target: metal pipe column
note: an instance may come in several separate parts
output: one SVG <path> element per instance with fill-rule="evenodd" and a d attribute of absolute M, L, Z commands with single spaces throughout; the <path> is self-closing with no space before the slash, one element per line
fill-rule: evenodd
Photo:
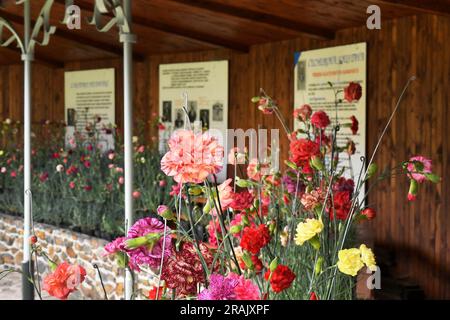
<path fill-rule="evenodd" d="M 133 44 L 136 40 L 134 35 L 132 33 L 132 17 L 131 0 L 124 0 L 124 14 L 129 24 L 130 32 L 128 33 L 121 33 L 120 40 L 123 44 L 123 50 L 124 54 L 123 59 L 124 85 L 124 151 L 125 195 L 125 228 L 127 233 L 130 227 L 133 223 L 133 199 L 132 195 L 133 191 L 133 144 L 132 140 L 133 132 L 133 63 L 132 58 Z M 126 268 L 125 275 L 125 299 L 128 300 L 132 299 L 134 283 L 133 282 L 133 276 L 130 270 Z"/>
<path fill-rule="evenodd" d="M 21 55 L 24 63 L 24 228 L 23 241 L 22 280 L 22 300 L 34 300 L 34 289 L 33 284 L 28 280 L 32 277 L 33 271 L 33 266 L 30 247 L 31 226 L 32 222 L 31 211 L 31 151 L 31 90 L 31 78 L 32 76 L 31 63 L 33 56 L 29 49 L 31 26 L 30 7 L 30 3 L 28 0 L 24 2 L 24 42 L 25 54 Z"/>

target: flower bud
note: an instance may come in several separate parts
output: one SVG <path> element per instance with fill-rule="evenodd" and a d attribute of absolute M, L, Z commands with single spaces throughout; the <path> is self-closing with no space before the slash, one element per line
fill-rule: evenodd
<path fill-rule="evenodd" d="M 201 193 L 202 195 L 203 189 L 199 186 L 193 186 L 188 189 L 189 194 L 193 196 L 199 196 Z"/>
<path fill-rule="evenodd" d="M 413 201 L 416 200 L 417 195 L 418 191 L 418 182 L 416 180 L 412 179 L 410 181 L 410 186 L 408 194 L 408 199 L 409 201 Z"/>
<path fill-rule="evenodd" d="M 317 260 L 317 261 L 315 265 L 315 274 L 316 276 L 320 274 L 322 271 L 322 267 L 324 260 L 324 258 L 323 257 L 319 257 Z"/>
<path fill-rule="evenodd" d="M 320 157 L 316 156 L 315 155 L 312 159 L 311 157 L 310 163 L 313 168 L 319 171 L 322 171 L 324 169 L 324 165 L 322 159 Z"/>
<path fill-rule="evenodd" d="M 367 171 L 366 179 L 370 179 L 376 172 L 378 168 L 376 164 L 375 163 L 371 163 L 368 168 Z"/>
<path fill-rule="evenodd" d="M 430 181 L 434 183 L 439 183 L 441 179 L 439 176 L 432 173 L 426 173 L 424 174 L 426 178 Z"/>
<path fill-rule="evenodd" d="M 244 179 L 236 178 L 235 184 L 240 187 L 243 188 L 247 188 L 251 186 L 251 183 L 248 181 Z"/>
<path fill-rule="evenodd" d="M 252 270 L 254 267 L 250 254 L 246 251 L 245 250 L 242 256 L 242 259 L 244 262 L 247 268 Z"/>
<path fill-rule="evenodd" d="M 287 160 L 286 159 L 285 164 L 292 169 L 297 171 L 298 169 L 297 165 L 291 161 Z"/>
<path fill-rule="evenodd" d="M 33 245 L 37 243 L 38 239 L 37 239 L 36 235 L 32 235 L 31 237 L 30 235 L 29 241 L 31 245 Z"/>
<path fill-rule="evenodd" d="M 269 266 L 270 271 L 273 272 L 274 272 L 278 265 L 278 257 L 275 257 L 271 262 Z"/>
<path fill-rule="evenodd" d="M 254 96 L 256 97 L 252 97 L 251 101 L 252 103 L 256 103 L 260 101 L 261 97 L 259 96 Z"/>
<path fill-rule="evenodd" d="M 158 205 L 157 211 L 158 215 L 159 215 L 165 219 L 170 220 L 174 220 L 175 218 L 174 214 L 173 213 L 170 209 L 170 208 L 165 205 L 160 205 L 159 207 Z"/>
<path fill-rule="evenodd" d="M 204 214 L 208 214 L 211 210 L 211 202 L 208 198 L 208 200 L 204 206 L 203 208 L 203 212 Z"/>
<path fill-rule="evenodd" d="M 244 226 L 250 225 L 249 224 L 249 220 L 247 216 L 248 215 L 242 215 L 241 220 Z"/>
<path fill-rule="evenodd" d="M 312 245 L 314 249 L 319 250 L 320 248 L 320 241 L 317 235 L 315 236 L 309 240 L 310 244 Z"/>
<path fill-rule="evenodd" d="M 243 227 L 239 225 L 235 225 L 230 228 L 230 232 L 233 234 L 237 234 L 237 233 L 241 232 L 242 228 Z"/>
<path fill-rule="evenodd" d="M 366 208 L 360 213 L 366 218 L 368 219 L 366 220 L 370 220 L 374 219 L 376 215 L 376 211 L 374 209 L 370 208 Z"/>

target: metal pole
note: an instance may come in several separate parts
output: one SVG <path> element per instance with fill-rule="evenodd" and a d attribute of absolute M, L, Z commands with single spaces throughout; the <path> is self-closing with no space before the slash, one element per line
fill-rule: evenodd
<path fill-rule="evenodd" d="M 120 40 L 123 44 L 124 53 L 123 60 L 124 84 L 124 151 L 125 195 L 125 227 L 127 232 L 130 227 L 133 223 L 133 199 L 132 195 L 133 191 L 133 144 L 132 140 L 133 132 L 133 65 L 132 56 L 133 44 L 135 41 L 135 36 L 131 33 L 132 19 L 131 0 L 124 0 L 124 13 L 130 28 L 130 33 L 121 33 Z M 133 276 L 130 270 L 126 268 L 125 275 L 125 300 L 132 300 L 134 282 L 133 284 Z"/>
<path fill-rule="evenodd" d="M 24 2 L 24 42 L 25 54 L 21 55 L 24 63 L 24 225 L 23 242 L 22 281 L 22 296 L 23 300 L 34 300 L 34 289 L 33 284 L 28 280 L 32 277 L 33 271 L 33 265 L 31 257 L 30 243 L 29 242 L 31 234 L 31 186 L 31 100 L 31 76 L 32 78 L 31 62 L 34 56 L 29 51 L 31 19 L 30 14 L 30 3 L 28 0 Z"/>

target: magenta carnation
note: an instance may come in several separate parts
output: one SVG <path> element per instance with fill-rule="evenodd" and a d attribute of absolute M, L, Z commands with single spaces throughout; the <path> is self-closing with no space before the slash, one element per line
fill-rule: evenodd
<path fill-rule="evenodd" d="M 235 289 L 239 282 L 237 279 L 233 279 L 219 274 L 211 274 L 210 279 L 209 288 L 203 290 L 198 296 L 198 300 L 235 300 Z"/>
<path fill-rule="evenodd" d="M 152 248 L 145 246 L 141 246 L 127 251 L 130 258 L 130 264 L 137 265 L 147 265 L 153 268 L 159 268 L 161 262 L 163 242 L 165 238 L 165 243 L 164 258 L 170 257 L 172 245 L 170 236 L 166 233 L 166 236 L 159 239 Z M 139 220 L 129 229 L 127 239 L 142 237 L 150 233 L 164 233 L 164 224 L 156 218 L 147 217 Z"/>

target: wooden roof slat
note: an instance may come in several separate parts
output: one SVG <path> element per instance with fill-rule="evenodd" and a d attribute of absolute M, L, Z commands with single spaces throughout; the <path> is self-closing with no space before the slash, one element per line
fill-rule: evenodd
<path fill-rule="evenodd" d="M 387 4 L 404 8 L 414 9 L 425 13 L 450 15 L 450 0 L 378 0 L 377 2 L 388 5 Z"/>
<path fill-rule="evenodd" d="M 335 34 L 333 30 L 328 29 L 280 17 L 267 12 L 256 11 L 246 7 L 240 7 L 219 2 L 220 1 L 190 0 L 168 0 L 170 1 L 193 7 L 199 8 L 210 11 L 244 19 L 256 22 L 296 31 L 304 34 L 310 37 L 321 39 L 333 39 Z"/>

